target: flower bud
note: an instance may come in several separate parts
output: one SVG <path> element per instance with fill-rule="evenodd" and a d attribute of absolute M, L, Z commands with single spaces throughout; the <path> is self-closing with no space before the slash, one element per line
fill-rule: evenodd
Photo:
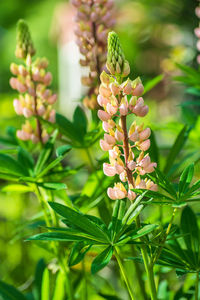
<path fill-rule="evenodd" d="M 104 163 L 103 166 L 103 171 L 106 176 L 115 176 L 116 172 L 115 168 L 109 164 L 108 163 Z"/>
<path fill-rule="evenodd" d="M 103 140 L 101 138 L 100 142 L 100 146 L 103 151 L 107 151 L 112 149 L 112 146 Z"/>
<path fill-rule="evenodd" d="M 111 115 L 106 112 L 103 110 L 98 110 L 98 115 L 99 119 L 101 119 L 103 121 L 109 121 L 107 120 L 111 119 Z"/>

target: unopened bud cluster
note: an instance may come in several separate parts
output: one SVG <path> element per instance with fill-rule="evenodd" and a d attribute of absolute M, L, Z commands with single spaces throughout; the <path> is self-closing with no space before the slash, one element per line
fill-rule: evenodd
<path fill-rule="evenodd" d="M 197 46 L 197 49 L 200 53 L 200 22 L 198 27 L 194 29 L 194 32 L 196 36 L 198 39 L 196 46 Z M 197 6 L 195 10 L 196 17 L 197 16 L 200 20 L 200 6 Z M 200 54 L 198 55 L 197 56 L 197 63 L 200 64 Z"/>
<path fill-rule="evenodd" d="M 47 87 L 51 84 L 52 78 L 52 74 L 47 71 L 48 63 L 47 58 L 38 58 L 32 61 L 31 53 L 28 53 L 26 57 L 22 57 L 26 63 L 18 65 L 14 63 L 11 64 L 10 69 L 13 75 L 16 75 L 10 79 L 10 83 L 11 87 L 19 92 L 18 98 L 14 99 L 13 103 L 15 111 L 18 115 L 23 115 L 27 119 L 24 125 L 22 125 L 22 129 L 17 131 L 17 137 L 22 140 L 32 140 L 33 143 L 41 142 L 45 143 L 49 138 L 47 131 L 43 128 L 38 119 L 36 119 L 36 125 L 34 126 L 32 121 L 33 117 L 40 117 L 50 122 L 55 123 L 55 111 L 51 106 L 57 101 L 57 95 L 52 93 L 52 91 Z M 20 44 L 23 49 L 23 44 L 21 40 Z M 16 48 L 19 49 L 19 44 Z"/>
<path fill-rule="evenodd" d="M 148 112 L 148 106 L 144 104 L 142 96 L 144 88 L 139 77 L 133 81 L 128 78 L 123 83 L 121 79 L 125 76 L 123 66 L 121 69 L 121 74 L 117 71 L 118 65 L 112 62 L 112 67 L 109 69 L 112 75 L 110 75 L 103 71 L 100 77 L 101 83 L 97 100 L 102 109 L 98 110 L 98 116 L 103 122 L 103 128 L 105 132 L 104 139 L 100 140 L 100 145 L 103 151 L 109 151 L 109 157 L 110 163 L 103 163 L 103 170 L 106 176 L 114 176 L 119 174 L 120 182 L 116 183 L 114 187 L 109 187 L 107 192 L 109 197 L 114 200 L 128 197 L 131 201 L 135 199 L 136 195 L 132 189 L 142 189 L 157 190 L 157 185 L 147 178 L 145 178 L 145 174 L 153 172 L 157 164 L 152 162 L 148 153 L 146 153 L 150 146 L 150 140 L 149 138 L 151 133 L 150 128 L 146 128 L 142 125 L 137 125 L 135 120 L 127 131 L 126 119 L 127 115 L 131 114 L 137 117 L 144 117 Z M 110 33 L 108 41 L 109 51 L 116 51 L 116 56 L 118 52 L 125 62 L 121 48 L 118 40 L 118 45 L 111 46 L 112 49 L 110 50 L 110 38 L 116 33 Z M 108 68 L 110 61 L 110 53 L 108 53 Z M 115 60 L 119 62 L 119 56 Z M 116 47 L 118 48 L 117 52 Z"/>
<path fill-rule="evenodd" d="M 105 65 L 106 59 L 106 51 L 107 37 L 109 30 L 113 27 L 114 23 L 113 12 L 113 0 L 71 0 L 72 4 L 77 8 L 77 12 L 75 20 L 76 22 L 76 26 L 75 33 L 77 38 L 76 42 L 83 57 L 80 61 L 81 66 L 89 67 L 89 75 L 82 77 L 82 84 L 89 87 L 89 91 L 87 95 L 84 100 L 84 105 L 91 109 L 95 109 L 97 106 L 97 98 L 99 82 L 99 77 Z"/>

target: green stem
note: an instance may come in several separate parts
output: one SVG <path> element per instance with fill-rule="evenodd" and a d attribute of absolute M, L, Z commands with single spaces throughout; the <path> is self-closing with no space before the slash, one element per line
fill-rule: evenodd
<path fill-rule="evenodd" d="M 115 256 L 117 260 L 119 267 L 125 283 L 127 287 L 131 300 L 136 300 L 136 299 L 133 293 L 128 277 L 125 270 L 120 256 L 118 252 L 118 250 L 115 246 Z"/>
<path fill-rule="evenodd" d="M 153 266 L 150 261 L 147 251 L 146 246 L 143 244 L 141 244 L 141 252 L 143 259 L 145 268 L 147 275 L 149 286 L 151 298 L 153 300 L 157 300 L 157 295 L 155 281 L 154 279 Z M 140 226 L 140 222 L 139 215 L 136 219 L 136 224 L 138 229 Z M 141 237 L 141 241 L 143 242 L 143 240 Z"/>
<path fill-rule="evenodd" d="M 154 256 L 152 260 L 152 265 L 154 265 L 160 256 L 162 251 L 168 235 L 170 232 L 174 219 L 176 214 L 177 208 L 174 208 L 171 219 L 169 223 L 166 231 L 162 241 L 161 244 L 160 248 L 159 248 L 157 253 Z"/>
<path fill-rule="evenodd" d="M 199 299 L 198 294 L 199 296 L 199 272 L 200 271 L 196 272 L 196 276 L 195 289 L 195 300 L 198 300 Z"/>

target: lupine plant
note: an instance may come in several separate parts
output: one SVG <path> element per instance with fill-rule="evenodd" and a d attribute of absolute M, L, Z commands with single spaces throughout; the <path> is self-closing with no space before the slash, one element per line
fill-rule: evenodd
<path fill-rule="evenodd" d="M 129 78 L 130 68 L 117 34 L 109 29 L 113 24 L 112 9 L 114 1 L 85 1 L 73 0 L 73 4 L 77 10 L 77 26 L 76 30 L 77 42 L 85 58 L 81 61 L 81 65 L 90 67 L 89 74 L 83 81 L 89 85 L 90 89 L 85 101 L 90 108 L 96 108 L 95 100 L 99 107 L 95 111 L 101 122 L 92 122 L 81 106 L 77 106 L 71 122 L 62 114 L 56 113 L 52 106 L 58 98 L 48 87 L 52 80 L 52 74 L 47 69 L 48 63 L 46 58 L 33 58 L 36 52 L 27 23 L 21 19 L 18 23 L 16 57 L 23 61 L 23 65 L 11 64 L 11 71 L 14 76 L 10 81 L 11 87 L 19 93 L 14 99 L 13 103 L 16 114 L 25 122 L 20 129 L 9 128 L 7 137 L 1 137 L 0 142 L 8 147 L 0 149 L 0 177 L 3 181 L 2 193 L 24 193 L 24 199 L 31 197 L 39 202 L 39 214 L 28 219 L 25 234 L 20 226 L 19 235 L 27 244 L 35 245 L 46 250 L 47 258 L 38 262 L 34 276 L 29 287 L 23 291 L 3 281 L 0 281 L 0 300 L 40 300 L 111 299 L 116 300 L 199 299 L 200 245 L 200 228 L 198 222 L 197 205 L 199 201 L 200 183 L 195 172 L 199 157 L 188 144 L 186 156 L 182 156 L 182 150 L 197 124 L 185 124 L 161 161 L 162 150 L 158 147 L 156 135 L 148 126 L 148 118 L 149 106 L 144 101 L 144 94 L 159 81 L 154 79 L 143 85 L 141 77 Z M 199 72 L 193 68 L 178 65 L 188 76 L 176 78 L 190 85 L 189 92 L 199 94 Z M 175 288 L 170 285 L 169 279 L 176 276 L 180 277 Z M 87 155 L 87 161 L 80 161 L 81 154 Z M 72 157 L 78 157 L 78 163 L 74 164 Z M 195 31 L 198 38 L 198 27 Z M 81 179 L 81 184 L 78 180 L 78 175 Z"/>

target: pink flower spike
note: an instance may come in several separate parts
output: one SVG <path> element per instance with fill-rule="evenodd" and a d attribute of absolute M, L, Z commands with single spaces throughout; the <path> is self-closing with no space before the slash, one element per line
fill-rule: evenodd
<path fill-rule="evenodd" d="M 98 115 L 99 119 L 101 119 L 103 121 L 107 121 L 111 118 L 110 114 L 109 114 L 103 110 L 98 110 Z"/>
<path fill-rule="evenodd" d="M 27 87 L 18 80 L 17 80 L 16 84 L 17 90 L 21 93 L 25 93 L 27 91 Z"/>
<path fill-rule="evenodd" d="M 47 134 L 42 137 L 42 142 L 45 143 L 49 140 L 49 135 Z"/>
<path fill-rule="evenodd" d="M 102 85 L 101 85 L 99 89 L 99 91 L 100 95 L 106 98 L 111 96 L 111 92 L 110 89 L 107 88 Z"/>
<path fill-rule="evenodd" d="M 108 144 L 108 143 L 101 139 L 100 142 L 100 146 L 103 151 L 107 151 L 112 149 L 112 146 Z"/>
<path fill-rule="evenodd" d="M 138 97 L 142 95 L 144 91 L 144 87 L 142 83 L 139 83 L 133 91 L 132 94 L 133 96 L 137 96 Z"/>
<path fill-rule="evenodd" d="M 104 121 L 102 124 L 103 129 L 105 132 L 109 132 L 110 129 L 112 129 L 112 125 L 107 122 Z"/>
<path fill-rule="evenodd" d="M 197 63 L 200 64 L 200 55 L 198 55 L 197 58 Z"/>
<path fill-rule="evenodd" d="M 149 155 L 147 155 L 137 164 L 143 168 L 147 168 L 151 162 Z"/>
<path fill-rule="evenodd" d="M 45 109 L 44 105 L 41 105 L 37 110 L 38 115 L 41 116 L 45 113 Z"/>
<path fill-rule="evenodd" d="M 14 89 L 18 88 L 17 87 L 17 79 L 13 77 L 11 77 L 9 82 L 11 87 Z"/>
<path fill-rule="evenodd" d="M 150 128 L 147 128 L 145 129 L 141 132 L 139 134 L 139 140 L 144 140 L 148 139 L 151 133 L 151 132 Z"/>
<path fill-rule="evenodd" d="M 115 159 L 118 157 L 118 153 L 113 149 L 109 150 L 109 157 L 111 157 Z"/>
<path fill-rule="evenodd" d="M 56 117 L 56 111 L 54 110 L 53 109 L 50 113 L 50 115 L 48 121 L 52 123 L 55 123 L 56 119 L 55 121 Z"/>
<path fill-rule="evenodd" d="M 23 114 L 23 110 L 20 102 L 18 99 L 14 99 L 13 104 L 15 111 L 18 115 L 22 115 Z"/>
<path fill-rule="evenodd" d="M 148 189 L 154 191 L 158 191 L 158 187 L 157 184 L 152 183 L 151 187 Z"/>
<path fill-rule="evenodd" d="M 34 134 L 32 134 L 31 137 L 32 142 L 35 144 L 39 142 L 39 138 Z"/>
<path fill-rule="evenodd" d="M 104 163 L 103 166 L 103 171 L 106 176 L 115 176 L 116 172 L 115 168 L 109 164 L 108 163 Z"/>
<path fill-rule="evenodd" d="M 142 117 L 146 116 L 149 110 L 148 106 L 146 105 L 144 106 L 140 109 L 140 110 L 138 114 L 138 116 Z"/>
<path fill-rule="evenodd" d="M 117 84 L 113 82 L 113 83 L 110 84 L 109 87 L 111 91 L 114 96 L 118 95 L 120 92 L 120 88 Z"/>
<path fill-rule="evenodd" d="M 145 151 L 149 149 L 150 145 L 150 140 L 148 139 L 146 140 L 139 145 L 141 146 L 139 146 L 141 150 Z"/>
<path fill-rule="evenodd" d="M 106 104 L 110 101 L 109 100 L 101 95 L 98 95 L 97 100 L 98 104 L 101 106 L 108 105 Z"/>
<path fill-rule="evenodd" d="M 150 173 L 154 172 L 156 167 L 157 167 L 157 163 L 150 163 L 152 164 L 148 164 L 150 165 L 145 168 L 146 173 Z"/>
<path fill-rule="evenodd" d="M 121 173 L 120 173 L 119 177 L 122 182 L 126 182 L 126 171 L 125 171 Z"/>
<path fill-rule="evenodd" d="M 114 188 L 116 199 L 124 199 L 126 197 L 126 193 L 118 188 Z"/>
<path fill-rule="evenodd" d="M 198 27 L 194 29 L 194 32 L 198 39 L 199 37 L 200 39 L 200 27 Z"/>
<path fill-rule="evenodd" d="M 52 74 L 49 72 L 48 71 L 44 77 L 43 81 L 46 86 L 50 85 L 50 84 L 52 80 Z"/>
<path fill-rule="evenodd" d="M 109 144 L 110 145 L 114 145 L 116 141 L 114 137 L 108 134 L 104 134 L 104 138 L 105 142 Z"/>
<path fill-rule="evenodd" d="M 131 202 L 132 201 L 136 198 L 136 193 L 130 190 L 128 192 L 128 198 Z"/>

